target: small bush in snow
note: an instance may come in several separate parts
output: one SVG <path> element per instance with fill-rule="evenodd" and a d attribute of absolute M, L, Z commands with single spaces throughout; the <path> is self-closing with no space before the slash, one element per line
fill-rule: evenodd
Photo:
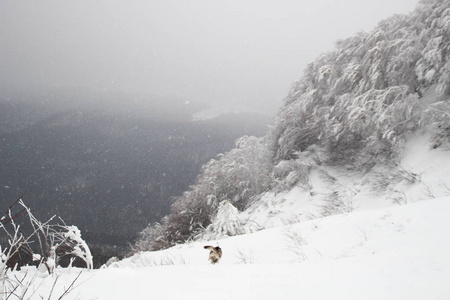
<path fill-rule="evenodd" d="M 239 217 L 239 213 L 236 207 L 233 206 L 229 200 L 223 200 L 219 205 L 218 211 L 216 216 L 212 224 L 207 227 L 205 234 L 207 236 L 217 238 L 225 236 L 233 236 L 238 235 L 243 233 L 242 230 L 243 224 Z"/>
<path fill-rule="evenodd" d="M 245 250 L 237 249 L 237 253 L 235 255 L 238 261 L 238 263 L 243 264 L 253 264 L 254 262 L 254 258 L 253 253 L 251 249 Z"/>
<path fill-rule="evenodd" d="M 80 230 L 75 226 L 51 224 L 52 218 L 46 222 L 41 222 L 34 216 L 29 208 L 19 198 L 8 210 L 2 217 L 0 221 L 0 231 L 7 241 L 5 247 L 0 246 L 0 293 L 8 298 L 13 295 L 17 296 L 19 299 L 23 299 L 37 276 L 38 270 L 44 269 L 50 274 L 54 273 L 59 261 L 62 256 L 69 255 L 82 259 L 85 263 L 88 269 L 92 269 L 93 265 L 92 256 L 86 242 L 82 239 Z M 10 273 L 9 269 L 13 270 L 28 262 L 21 260 L 27 256 L 38 264 L 35 275 L 29 278 L 27 273 L 19 280 L 15 275 Z M 70 287 L 66 288 L 64 294 L 60 296 L 59 300 L 69 293 L 73 288 L 73 283 Z"/>
<path fill-rule="evenodd" d="M 291 227 L 286 227 L 283 232 L 283 234 L 285 238 L 288 249 L 294 253 L 297 257 L 299 261 L 303 261 L 307 259 L 307 257 L 305 253 L 304 254 L 303 246 L 308 244 L 307 243 L 302 236 L 299 231 L 296 230 Z"/>

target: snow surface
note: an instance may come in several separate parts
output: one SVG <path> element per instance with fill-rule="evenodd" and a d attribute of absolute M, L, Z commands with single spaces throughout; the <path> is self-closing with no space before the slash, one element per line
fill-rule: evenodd
<path fill-rule="evenodd" d="M 401 165 L 404 169 L 415 173 L 419 179 L 413 184 L 398 183 L 391 192 L 403 194 L 403 201 L 393 202 L 387 193 L 370 194 L 358 175 L 335 169 L 326 170 L 336 178 L 331 188 L 318 173 L 312 175 L 311 184 L 315 195 L 324 194 L 338 185 L 355 192 L 351 196 L 351 205 L 344 213 L 319 218 L 314 211 L 317 207 L 317 197 L 301 188 L 295 188 L 288 193 L 268 194 L 259 203 L 240 215 L 241 219 L 250 218 L 266 229 L 254 233 L 205 242 L 192 242 L 161 251 L 140 253 L 99 270 L 57 269 L 58 280 L 51 293 L 56 276 L 49 276 L 44 272 L 38 274 L 30 291 L 37 290 L 30 299 L 52 298 L 56 300 L 81 272 L 80 278 L 74 284 L 75 288 L 65 299 L 291 299 L 450 299 L 450 151 L 429 148 L 429 134 L 425 131 L 410 137 Z M 209 251 L 202 248 L 207 244 L 223 248 L 223 257 L 218 265 L 210 265 L 208 261 Z M 29 278 L 36 272 L 31 266 L 16 272 L 19 279 L 27 272 Z"/>
<path fill-rule="evenodd" d="M 302 299 L 450 299 L 450 221 L 448 217 L 450 212 L 450 196 L 401 206 L 343 214 L 261 231 L 256 233 L 233 237 L 217 241 L 224 252 L 223 257 L 218 265 L 209 265 L 207 251 L 203 249 L 205 242 L 196 242 L 153 253 L 143 253 L 114 264 L 108 268 L 92 271 L 83 271 L 77 283 L 82 283 L 64 299 L 212 299 Z M 72 269 L 61 272 L 53 295 L 60 295 L 65 287 L 69 286 L 80 270 Z M 36 284 L 42 284 L 34 299 L 48 295 L 55 278 L 49 276 L 37 279 Z"/>

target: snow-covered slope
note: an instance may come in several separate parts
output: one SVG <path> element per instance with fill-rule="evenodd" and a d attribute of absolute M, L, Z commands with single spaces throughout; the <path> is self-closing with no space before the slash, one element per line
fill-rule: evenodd
<path fill-rule="evenodd" d="M 319 169 L 311 178 L 312 193 L 299 187 L 277 195 L 269 193 L 259 202 L 240 214 L 238 218 L 250 220 L 264 229 L 254 233 L 208 241 L 191 242 L 160 251 L 140 253 L 99 270 L 57 269 L 59 277 L 46 275 L 46 271 L 38 273 L 31 290 L 37 290 L 30 299 L 57 298 L 69 287 L 81 270 L 81 275 L 66 299 L 211 299 L 350 299 L 449 299 L 450 295 L 450 213 L 450 151 L 441 148 L 431 149 L 429 131 L 425 130 L 409 137 L 400 167 L 417 177 L 414 181 L 394 180 L 378 194 L 373 193 L 373 184 L 377 179 L 376 173 L 368 174 L 365 178 L 341 169 L 325 169 L 323 173 L 333 174 L 334 180 L 324 181 Z M 322 200 L 338 187 L 340 192 L 347 190 L 353 192 L 340 213 L 320 218 Z M 223 257 L 218 265 L 209 265 L 208 251 L 202 248 L 209 244 L 223 248 Z M 36 270 L 30 267 L 17 272 L 17 278 L 31 279 Z M 392 199 L 395 194 L 403 195 L 398 199 Z"/>
<path fill-rule="evenodd" d="M 293 84 L 266 135 L 258 139 L 244 137 L 237 141 L 235 148 L 211 161 L 203 167 L 194 184 L 172 203 L 170 214 L 158 224 L 150 225 L 140 233 L 135 249 L 144 250 L 159 250 L 200 237 L 220 237 L 224 230 L 214 225 L 225 223 L 218 221 L 219 204 L 226 199 L 241 212 L 241 221 L 233 217 L 239 224 L 239 233 L 265 228 L 337 214 L 412 202 L 435 197 L 447 192 L 450 185 L 445 176 L 437 181 L 428 179 L 429 168 L 419 167 L 417 171 L 406 162 L 401 162 L 406 139 L 422 130 L 429 130 L 433 140 L 417 146 L 428 151 L 424 146 L 444 151 L 450 144 L 450 55 L 450 16 L 449 1 L 424 0 L 408 15 L 397 15 L 382 21 L 371 32 L 361 33 L 337 42 L 334 49 L 321 55 L 307 66 L 301 78 Z"/>
<path fill-rule="evenodd" d="M 102 269 L 89 272 L 84 270 L 76 284 L 77 288 L 64 299 L 271 299 L 447 299 L 450 295 L 450 220 L 450 196 L 410 204 L 338 215 L 322 218 L 211 242 L 222 247 L 224 254 L 219 265 L 208 265 L 208 251 L 203 249 L 205 242 L 195 242 L 171 248 L 163 251 L 142 253 Z M 74 270 L 62 272 L 52 294 L 59 297 L 77 275 L 79 270 Z M 32 299 L 47 298 L 52 288 L 55 277 L 45 277 L 36 279 L 35 286 L 41 285 Z"/>
<path fill-rule="evenodd" d="M 240 141 L 235 149 L 208 164 L 200 176 L 197 184 L 174 203 L 171 213 L 162 225 L 155 225 L 151 242 L 162 241 L 163 247 L 187 240 L 191 241 L 162 251 L 140 253 L 99 270 L 82 273 L 78 282 L 82 283 L 69 295 L 74 299 L 381 299 L 450 299 L 450 142 L 448 113 L 449 63 L 448 17 L 450 12 L 446 1 L 423 1 L 411 17 L 396 16 L 382 23 L 372 32 L 339 42 L 336 50 L 321 57 L 307 68 L 304 78 L 294 85 L 269 135 L 264 139 L 245 138 Z M 54 288 L 55 277 L 40 276 L 34 282 L 35 299 L 48 298 L 48 294 L 59 295 L 73 282 L 78 270 L 57 270 L 60 276 Z M 202 247 L 208 244 L 222 247 L 224 257 L 218 265 L 208 264 L 208 251 Z M 194 115 L 196 121 L 216 116 L 216 112 Z M 226 234 L 238 232 L 255 232 L 223 238 Z M 434 140 L 440 133 L 442 137 L 437 145 Z M 229 205 L 240 205 L 241 212 Z M 208 233 L 210 226 L 218 229 Z M 23 278 L 24 270 L 16 278 Z"/>
<path fill-rule="evenodd" d="M 415 202 L 423 200 L 447 196 L 450 192 L 450 152 L 444 148 L 432 149 L 430 141 L 432 130 L 424 129 L 410 136 L 407 140 L 401 161 L 397 166 L 391 164 L 378 166 L 366 173 L 346 170 L 345 167 L 336 167 L 324 166 L 312 171 L 310 177 L 308 187 L 297 186 L 286 192 L 276 193 L 268 192 L 246 210 L 240 214 L 242 221 L 249 220 L 248 227 L 256 224 L 261 228 L 270 228 L 313 219 L 323 216 L 328 215 L 373 209 Z"/>

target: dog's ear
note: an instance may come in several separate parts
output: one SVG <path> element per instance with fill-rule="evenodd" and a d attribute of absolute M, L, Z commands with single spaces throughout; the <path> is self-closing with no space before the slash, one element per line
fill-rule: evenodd
<path fill-rule="evenodd" d="M 217 247 L 216 246 L 215 251 L 219 257 L 220 259 L 222 256 L 222 249 L 219 247 Z"/>
<path fill-rule="evenodd" d="M 204 249 L 211 250 L 209 251 L 213 251 L 216 249 L 212 246 L 204 246 Z"/>

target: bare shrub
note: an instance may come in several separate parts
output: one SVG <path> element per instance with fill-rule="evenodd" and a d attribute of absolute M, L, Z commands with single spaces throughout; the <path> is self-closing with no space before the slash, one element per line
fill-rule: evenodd
<path fill-rule="evenodd" d="M 157 255 L 150 255 L 142 253 L 140 254 L 136 254 L 134 257 L 130 258 L 133 265 L 137 267 L 153 267 L 164 266 L 179 265 L 183 265 L 187 263 L 184 257 L 180 255 L 179 256 L 175 256 L 171 254 Z"/>
<path fill-rule="evenodd" d="M 240 249 L 237 249 L 237 254 L 235 254 L 235 256 L 240 264 L 253 264 L 254 262 L 254 258 L 253 253 L 251 249 L 244 250 Z"/>
<path fill-rule="evenodd" d="M 283 231 L 283 235 L 286 242 L 289 250 L 293 252 L 297 256 L 299 261 L 305 261 L 307 258 L 306 254 L 304 253 L 303 246 L 308 244 L 307 243 L 303 238 L 300 232 L 296 230 L 295 230 L 291 227 L 286 227 Z"/>
<path fill-rule="evenodd" d="M 328 216 L 332 215 L 345 213 L 349 213 L 353 211 L 353 197 L 355 194 L 355 192 L 349 189 L 343 190 L 342 189 L 337 191 L 332 192 L 326 195 L 323 200 L 323 204 L 321 206 L 321 216 Z"/>
<path fill-rule="evenodd" d="M 445 181 L 441 180 L 441 183 L 439 185 L 444 191 L 447 195 L 450 195 L 450 187 Z"/>
<path fill-rule="evenodd" d="M 81 234 L 76 226 L 72 226 L 52 224 L 54 217 L 50 218 L 47 222 L 42 223 L 33 215 L 31 211 L 22 201 L 20 196 L 8 209 L 0 219 L 0 233 L 4 241 L 6 240 L 6 245 L 0 247 L 0 294 L 7 299 L 14 297 L 18 299 L 23 299 L 36 279 L 37 273 L 41 266 L 45 266 L 49 274 L 53 274 L 60 258 L 65 255 L 69 255 L 80 258 L 85 262 L 88 269 L 92 269 L 92 256 L 88 247 L 84 240 L 81 239 Z M 27 271 L 21 278 L 12 271 L 19 268 L 32 260 L 36 261 L 37 266 L 35 274 L 30 277 Z M 61 299 L 69 293 L 74 288 L 74 284 L 78 277 L 73 282 L 58 299 Z M 54 286 L 57 282 L 58 278 L 56 275 Z M 51 291 L 48 300 L 53 296 Z M 28 257 L 27 261 L 22 259 Z"/>
<path fill-rule="evenodd" d="M 364 240 L 365 241 L 367 242 L 368 240 L 369 234 L 365 228 L 363 227 L 356 226 L 358 227 L 357 228 L 360 233 L 360 235 Z"/>

